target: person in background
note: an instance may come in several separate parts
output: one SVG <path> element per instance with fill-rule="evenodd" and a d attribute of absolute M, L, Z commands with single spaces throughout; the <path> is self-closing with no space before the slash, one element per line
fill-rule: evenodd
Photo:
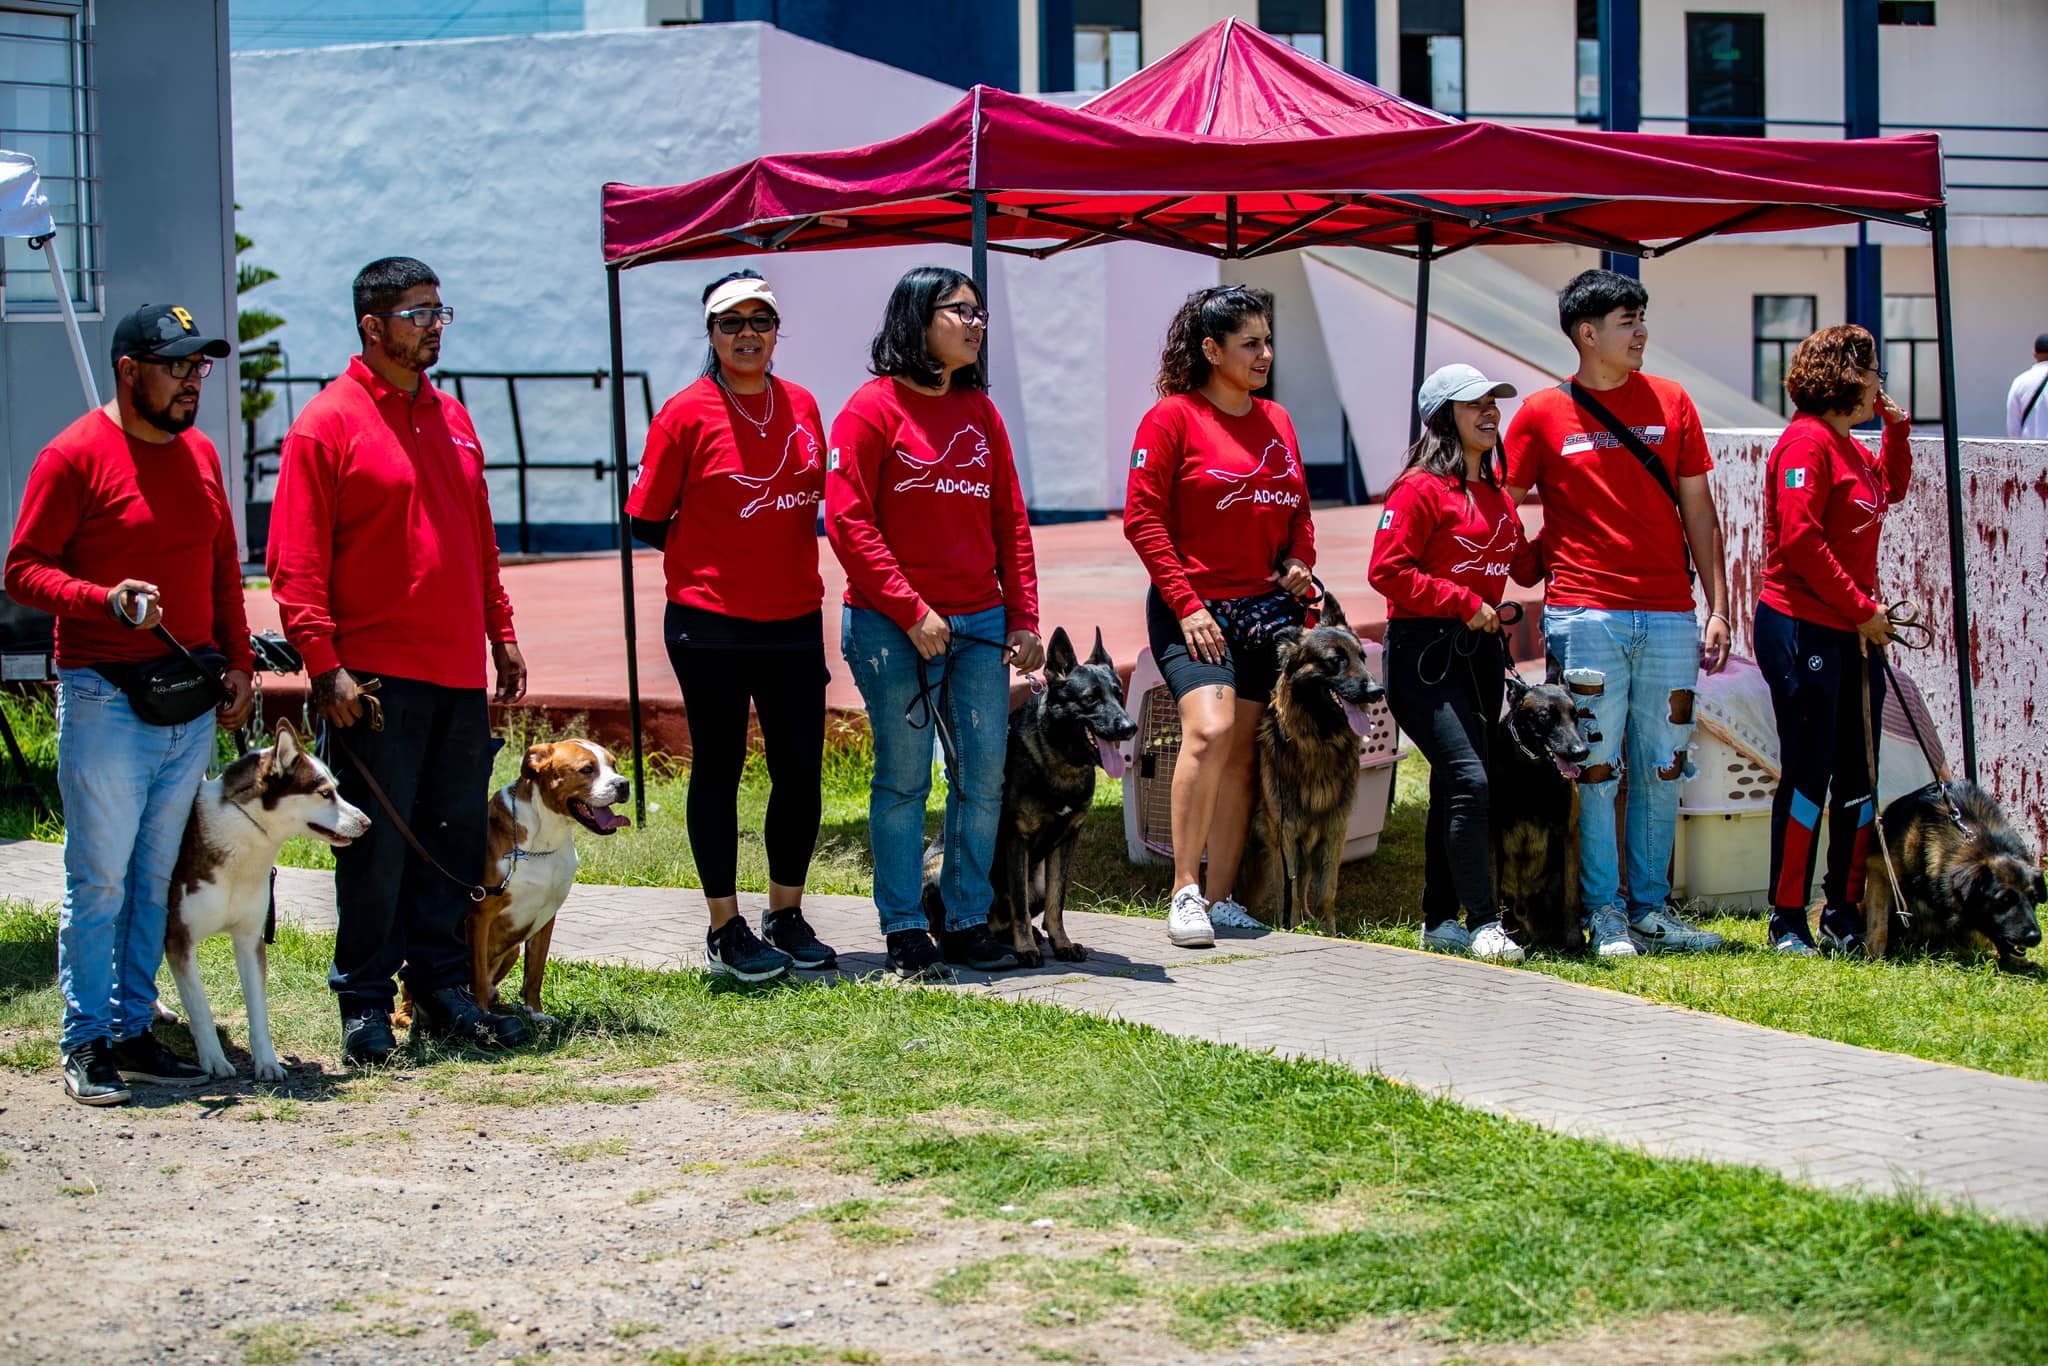
<path fill-rule="evenodd" d="M 57 972 L 64 1005 L 59 1045 L 65 1094 L 84 1105 L 119 1105 L 131 1099 L 127 1081 L 195 1086 L 206 1072 L 169 1052 L 154 1036 L 157 973 L 164 951 L 169 883 L 193 801 L 214 751 L 215 727 L 238 728 L 251 711 L 253 657 L 246 619 L 237 538 L 215 447 L 195 426 L 202 387 L 215 362 L 233 354 L 229 342 L 203 335 L 183 307 L 144 305 L 118 322 L 111 347 L 116 396 L 69 425 L 42 450 L 30 471 L 4 572 L 5 589 L 15 600 L 55 616 L 59 787 L 65 820 L 65 890 L 58 923 Z M 175 655 L 156 633 L 161 628 L 187 649 L 211 648 L 224 655 L 226 699 L 176 725 L 146 723 L 127 700 L 141 670 Z"/>
<path fill-rule="evenodd" d="M 2033 349 L 2034 364 L 2015 378 L 2009 389 L 2006 402 L 2008 439 L 2048 440 L 2048 402 L 2044 402 L 2044 391 L 2048 391 L 2048 331 L 2035 337 Z"/>
<path fill-rule="evenodd" d="M 685 825 L 711 916 L 706 950 L 711 969 L 747 981 L 771 980 L 794 968 L 828 970 L 838 961 L 806 922 L 800 903 L 820 823 L 826 669 L 816 523 L 824 484 L 824 429 L 811 393 L 770 373 L 781 321 L 775 296 L 758 272 L 744 269 L 707 285 L 702 299 L 709 350 L 701 377 L 668 400 L 650 427 L 638 481 L 625 506 L 637 538 L 663 550 L 668 600 L 663 633 L 683 697 L 692 750 Z M 770 871 L 763 944 L 739 910 L 737 895 L 738 792 L 748 747 L 750 705 L 759 722 L 771 786 L 763 832 Z"/>
<path fill-rule="evenodd" d="M 893 288 L 871 348 L 872 380 L 854 393 L 833 424 L 827 457 L 826 520 L 828 538 L 847 575 L 841 650 L 865 701 L 875 747 L 869 826 L 877 907 L 891 971 L 913 980 L 944 977 L 949 962 L 991 972 L 1017 966 L 1013 951 L 990 934 L 991 876 L 1006 760 L 1010 662 L 1026 673 L 1042 664 L 1036 572 L 1027 514 L 1003 420 L 987 394 L 981 356 L 990 314 L 972 279 L 952 269 L 918 266 Z M 922 904 L 924 819 L 931 778 L 934 731 L 947 755 L 948 781 L 939 887 L 946 924 L 935 945 Z"/>
<path fill-rule="evenodd" d="M 1425 429 L 1386 496 L 1369 568 L 1369 584 L 1388 601 L 1385 670 L 1389 706 L 1402 731 L 1422 750 L 1430 765 L 1421 947 L 1512 964 L 1525 955 L 1503 926 L 1495 897 L 1489 824 L 1489 737 L 1504 703 L 1504 662 L 1497 609 L 1509 578 L 1528 586 L 1541 580 L 1540 554 L 1524 535 L 1519 515 L 1502 490 L 1498 398 L 1516 396 L 1513 385 L 1493 382 L 1471 365 L 1453 364 L 1426 378 L 1417 401 Z"/>
<path fill-rule="evenodd" d="M 1718 949 L 1723 938 L 1686 923 L 1668 904 L 1680 787 L 1688 775 L 1698 672 L 1723 669 L 1729 649 L 1728 594 L 1718 518 L 1706 476 L 1713 466 L 1697 411 L 1681 385 L 1641 372 L 1648 338 L 1648 293 L 1636 279 L 1598 269 L 1575 276 L 1559 296 L 1560 325 L 1578 353 L 1578 371 L 1566 385 L 1538 390 L 1523 401 L 1506 433 L 1506 493 L 1517 504 L 1532 487 L 1542 491 L 1547 589 L 1543 619 L 1547 648 L 1592 720 L 1591 753 L 1581 774 L 1581 884 L 1590 944 L 1599 957 Z M 1696 565 L 1708 593 L 1709 612 L 1703 630 L 1696 619 L 1691 568 Z M 1615 809 L 1624 756 L 1629 777 L 1626 819 L 1618 830 Z M 1621 895 L 1619 852 L 1626 860 L 1628 894 Z"/>
<path fill-rule="evenodd" d="M 457 877 L 476 877 L 487 861 L 487 790 L 493 762 L 484 656 L 488 640 L 500 703 L 516 702 L 525 694 L 526 672 L 501 578 L 480 442 L 464 405 L 428 380 L 455 311 L 443 303 L 436 274 L 413 258 L 391 257 L 364 266 L 351 290 L 362 353 L 299 414 L 283 442 L 266 559 L 284 632 L 306 661 L 312 707 L 326 725 L 327 758 L 345 798 L 372 816 L 369 832 L 335 853 L 338 926 L 330 983 L 341 1008 L 344 1059 L 354 1064 L 383 1062 L 396 1049 L 390 1018 L 401 969 L 415 1007 L 414 1033 L 492 1049 L 530 1038 L 525 1020 L 491 1012 L 470 997 L 471 963 L 463 928 L 470 897 L 412 850 L 369 784 L 373 780 L 430 855 Z"/>
<path fill-rule="evenodd" d="M 1232 625 L 1248 605 L 1278 593 L 1296 625 L 1305 618 L 1315 556 L 1313 528 L 1298 439 L 1286 409 L 1254 394 L 1267 385 L 1274 354 L 1271 293 L 1235 285 L 1203 289 L 1189 296 L 1169 326 L 1155 387 L 1161 398 L 1140 422 L 1132 447 L 1123 526 L 1151 579 L 1145 607 L 1150 649 L 1178 706 L 1182 737 L 1169 792 L 1174 871 L 1166 934 L 1177 946 L 1212 946 L 1215 925 L 1259 926 L 1232 894 L 1253 806 L 1257 726 L 1278 678 L 1272 632 L 1250 640 Z"/>
<path fill-rule="evenodd" d="M 1777 952 L 1808 957 L 1817 950 L 1806 912 L 1821 814 L 1828 813 L 1830 842 L 1819 937 L 1832 951 L 1861 951 L 1863 879 L 1877 812 L 1876 777 L 1869 762 L 1882 727 L 1884 672 L 1865 656 L 1879 652 L 1894 634 L 1888 608 L 1876 595 L 1877 550 L 1885 514 L 1903 497 L 1911 478 L 1910 422 L 1885 392 L 1874 337 L 1860 326 L 1824 328 L 1799 344 L 1784 384 L 1798 411 L 1768 458 L 1764 499 L 1765 570 L 1752 630 L 1758 664 L 1770 687 L 1780 747 L 1781 777 L 1772 802 L 1769 940 Z M 1851 432 L 1878 412 L 1885 420 L 1880 453 L 1874 458 Z"/>

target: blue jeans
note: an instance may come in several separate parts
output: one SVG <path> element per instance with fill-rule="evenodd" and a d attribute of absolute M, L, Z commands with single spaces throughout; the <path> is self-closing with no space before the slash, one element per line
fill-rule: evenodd
<path fill-rule="evenodd" d="M 841 651 L 865 702 L 875 747 L 869 830 L 874 872 L 874 897 L 883 933 L 929 928 L 921 903 L 925 808 L 932 780 L 935 728 L 912 703 L 919 697 L 918 656 L 907 635 L 882 613 L 848 606 L 844 610 Z M 940 887 L 947 930 L 964 930 L 987 922 L 992 900 L 991 870 L 1000 814 L 1007 740 L 1009 677 L 1003 649 L 978 642 L 1005 638 L 1005 614 L 1001 607 L 947 619 L 953 634 L 944 713 L 956 747 L 960 782 L 947 785 Z M 925 672 L 936 690 L 943 661 L 928 661 Z"/>
<path fill-rule="evenodd" d="M 120 689 L 91 669 L 65 669 L 58 672 L 58 783 L 64 810 L 66 887 L 58 930 L 58 979 L 65 1006 L 59 1047 L 67 1053 L 92 1039 L 132 1039 L 153 1026 L 157 976 L 164 950 L 168 887 L 185 827 L 213 750 L 214 718 L 211 711 L 184 725 L 163 728 L 139 721 Z"/>
<path fill-rule="evenodd" d="M 1694 773 L 1690 750 L 1699 662 L 1699 629 L 1692 614 L 1546 606 L 1543 623 L 1549 653 L 1560 665 L 1577 702 L 1590 751 L 1581 773 L 1607 769 L 1604 781 L 1581 781 L 1580 845 L 1582 898 L 1586 914 L 1624 907 L 1633 921 L 1662 908 L 1670 892 L 1670 870 L 1681 784 Z M 1616 839 L 1616 798 L 1623 761 L 1629 778 L 1623 838 Z M 1626 904 L 1620 891 L 1618 847 L 1625 858 L 1628 883 Z"/>

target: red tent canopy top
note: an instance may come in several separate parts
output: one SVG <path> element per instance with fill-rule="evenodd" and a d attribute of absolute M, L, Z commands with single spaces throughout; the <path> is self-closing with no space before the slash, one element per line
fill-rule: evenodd
<path fill-rule="evenodd" d="M 1080 110 L 979 85 L 934 121 L 898 137 L 860 149 L 763 157 L 688 185 L 654 188 L 608 184 L 603 192 L 605 262 L 619 266 L 760 252 L 924 243 L 970 245 L 974 202 L 986 203 L 988 247 L 1040 257 L 1105 240 L 1130 240 L 1236 259 L 1332 243 L 1408 252 L 1424 241 L 1435 254 L 1473 244 L 1555 242 L 1649 256 L 1713 233 L 1794 229 L 1872 218 L 1897 220 L 1943 204 L 1941 149 L 1936 135 L 1845 141 L 1697 137 L 1540 130 L 1443 120 L 1232 22 L 1219 25 Z"/>

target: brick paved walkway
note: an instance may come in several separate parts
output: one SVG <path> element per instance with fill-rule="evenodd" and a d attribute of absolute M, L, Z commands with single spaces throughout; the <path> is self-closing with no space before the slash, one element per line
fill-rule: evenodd
<path fill-rule="evenodd" d="M 1775 1031 L 1522 971 L 1381 946 L 1296 935 L 1225 933 L 1214 951 L 1174 949 L 1157 920 L 1070 911 L 1069 930 L 1092 951 L 1087 963 L 997 976 L 963 973 L 962 982 L 1006 998 L 1039 1000 L 1192 1037 L 1335 1061 L 1559 1130 L 1637 1144 L 1651 1152 L 1755 1165 L 1819 1184 L 1888 1192 L 1905 1187 L 2048 1223 L 2048 1086 Z M 701 893 L 666 889 L 578 886 L 561 913 L 554 942 L 556 956 L 667 967 L 701 967 L 706 916 Z M 807 901 L 811 920 L 851 974 L 876 970 L 882 961 L 873 908 L 861 898 L 820 896 Z M 0 892 L 46 902 L 62 895 L 59 847 L 0 841 Z M 333 928 L 331 881 L 324 875 L 284 869 L 278 881 L 281 912 L 313 928 Z M 764 898 L 742 896 L 742 905 L 757 922 Z"/>

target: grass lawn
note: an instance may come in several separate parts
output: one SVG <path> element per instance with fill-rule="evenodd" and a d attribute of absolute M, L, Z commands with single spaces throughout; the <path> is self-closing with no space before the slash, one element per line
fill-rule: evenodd
<path fill-rule="evenodd" d="M 1523 968 L 1782 1029 L 2037 1080 L 2048 1080 L 2048 974 L 2000 972 L 1994 965 L 1923 956 L 1890 961 L 1782 960 L 1769 953 L 1759 918 L 1720 916 L 1701 922 L 1728 938 L 1734 951 L 1695 957 L 1662 956 L 1614 962 L 1550 955 L 1534 955 Z M 1418 755 L 1401 763 L 1394 808 L 1377 854 L 1342 871 L 1338 902 L 1342 929 L 1358 938 L 1413 946 L 1418 933 L 1427 770 Z M 647 826 L 606 839 L 582 838 L 580 881 L 657 886 L 699 886 L 682 821 L 687 773 L 660 755 L 650 761 Z M 1125 858 L 1120 787 L 1099 780 L 1096 806 L 1074 868 L 1073 908 L 1164 917 L 1170 871 L 1162 866 L 1134 866 Z M 869 754 L 863 745 L 829 750 L 823 786 L 823 827 L 809 885 L 817 892 L 865 895 L 871 890 L 866 824 Z M 758 839 L 769 789 L 758 753 L 741 790 L 739 887 L 765 892 L 767 867 Z M 54 792 L 54 738 L 49 712 L 7 692 L 0 696 L 47 791 Z M 16 807 L 0 807 L 0 836 L 61 839 L 61 826 Z M 306 867 L 332 866 L 327 847 L 296 840 L 286 847 L 285 862 Z M 500 753 L 494 782 L 507 781 L 516 768 L 516 745 Z M 942 806 L 943 780 L 933 788 L 933 819 Z"/>
<path fill-rule="evenodd" d="M 1034 1220 L 1171 1245 L 1165 1273 L 1131 1274 L 1117 1248 L 1083 1259 L 1009 1255 L 962 1264 L 932 1292 L 947 1303 L 995 1292 L 1024 1299 L 1031 1315 L 1094 1315 L 1139 1300 L 1170 1305 L 1174 1333 L 1200 1346 L 1271 1332 L 1325 1333 L 1358 1319 L 1400 1319 L 1422 1332 L 1475 1343 L 1551 1339 L 1662 1314 L 1730 1315 L 1757 1328 L 1755 1361 L 2034 1362 L 2048 1334 L 2048 1232 L 1904 1202 L 1814 1191 L 1756 1171 L 1661 1159 L 1471 1111 L 1327 1063 L 1288 1061 L 1035 1005 L 872 983 L 740 990 L 701 975 L 560 963 L 550 972 L 550 1007 L 565 1023 L 547 1044 L 498 1063 L 416 1056 L 403 1071 L 334 1077 L 335 1026 L 323 977 L 332 941 L 286 927 L 270 957 L 275 1030 L 282 1054 L 325 1059 L 329 1075 L 299 1074 L 300 1098 L 256 1097 L 282 1123 L 309 1099 L 341 1105 L 403 1086 L 469 1105 L 537 1108 L 560 1103 L 631 1104 L 686 1075 L 763 1107 L 827 1112 L 830 1121 L 796 1139 L 796 1156 L 949 1200 L 955 1213 L 1025 1225 Z M 0 1064 L 49 1075 L 57 1017 L 52 914 L 0 902 Z M 201 951 L 209 992 L 230 1021 L 238 1000 L 226 941 L 213 939 Z M 873 1241 L 893 1237 L 885 1205 L 827 1211 Z"/>

